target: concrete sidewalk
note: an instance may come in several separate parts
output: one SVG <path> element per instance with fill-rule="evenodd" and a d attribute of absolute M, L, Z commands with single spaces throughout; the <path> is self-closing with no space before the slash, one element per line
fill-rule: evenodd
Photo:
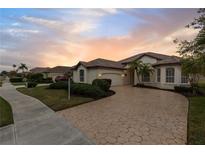
<path fill-rule="evenodd" d="M 77 129 L 74 127 L 66 120 L 62 117 L 59 116 L 53 111 L 41 102 L 33 97 L 27 96 L 17 91 L 14 86 L 7 82 L 2 85 L 4 86 L 0 88 L 0 95 L 11 104 L 13 112 L 14 120 L 14 125 L 10 125 L 2 128 L 0 128 L 0 144 L 35 144 L 39 145 L 44 144 L 48 145 L 50 144 L 54 145 L 63 144 L 83 144 L 88 145 L 93 143 Z"/>

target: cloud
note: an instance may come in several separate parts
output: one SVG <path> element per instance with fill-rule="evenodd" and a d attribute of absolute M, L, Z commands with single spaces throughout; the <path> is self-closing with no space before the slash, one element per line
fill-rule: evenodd
<path fill-rule="evenodd" d="M 67 9 L 65 10 L 57 9 L 55 16 L 51 15 L 49 17 L 43 16 L 25 15 L 15 20 L 21 24 L 17 27 L 8 27 L 0 29 L 0 37 L 1 41 L 0 48 L 0 65 L 6 68 L 7 66 L 11 67 L 13 63 L 18 64 L 22 62 L 27 64 L 29 68 L 37 66 L 47 66 L 66 65 L 71 66 L 75 64 L 80 60 L 88 61 L 100 57 L 115 60 L 119 60 L 133 55 L 142 52 L 152 51 L 167 54 L 176 54 L 176 46 L 173 42 L 174 38 L 185 39 L 191 39 L 197 33 L 190 29 L 185 29 L 184 26 L 190 22 L 196 15 L 196 9 L 158 9 L 157 13 L 149 12 L 151 10 L 129 9 Z M 94 35 L 102 30 L 98 27 L 105 28 L 105 34 L 106 32 L 107 25 L 101 19 L 107 18 L 108 16 L 111 27 L 119 27 L 124 25 L 115 24 L 115 21 L 127 22 L 126 17 L 134 19 L 127 33 L 122 35 L 122 34 L 104 37 L 105 36 Z M 124 18 L 118 16 L 119 12 L 121 14 L 125 14 Z M 52 10 L 49 9 L 49 14 Z"/>
<path fill-rule="evenodd" d="M 25 21 L 29 22 L 42 26 L 51 30 L 53 30 L 61 34 L 64 33 L 68 34 L 69 33 L 73 33 L 78 34 L 80 33 L 89 31 L 97 27 L 96 26 L 96 25 L 90 21 L 89 20 L 73 21 L 67 21 L 46 19 L 37 17 L 25 16 L 24 16 L 21 18 Z"/>

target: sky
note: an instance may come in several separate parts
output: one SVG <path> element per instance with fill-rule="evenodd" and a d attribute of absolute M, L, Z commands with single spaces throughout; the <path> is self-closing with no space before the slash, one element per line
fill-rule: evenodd
<path fill-rule="evenodd" d="M 197 9 L 116 9 L 111 9 L 0 9 L 0 71 L 5 70 L 11 70 L 13 64 L 19 65 L 21 63 L 25 63 L 29 68 L 38 67 L 52 67 L 61 65 L 66 66 L 72 66 L 76 64 L 80 61 L 88 61 L 97 58 L 102 58 L 116 61 L 144 52 L 155 52 L 170 55 L 177 55 L 177 45 L 173 43 L 174 38 L 181 40 L 185 39 L 190 40 L 197 34 L 196 30 L 185 28 L 197 15 Z"/>

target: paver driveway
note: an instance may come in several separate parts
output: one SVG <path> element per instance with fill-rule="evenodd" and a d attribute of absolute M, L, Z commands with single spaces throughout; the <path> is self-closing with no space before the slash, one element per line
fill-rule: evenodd
<path fill-rule="evenodd" d="M 133 87 L 129 86 L 125 86 L 121 87 L 114 87 L 113 90 L 116 91 L 116 94 L 110 97 L 99 100 L 58 112 L 66 118 L 77 127 L 86 134 L 93 141 L 97 144 L 186 144 L 187 121 L 188 101 L 184 96 L 171 92 L 159 90 L 140 88 Z"/>

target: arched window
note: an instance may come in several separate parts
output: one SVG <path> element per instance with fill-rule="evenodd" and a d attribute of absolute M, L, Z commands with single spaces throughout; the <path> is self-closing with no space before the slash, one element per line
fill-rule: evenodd
<path fill-rule="evenodd" d="M 84 70 L 82 68 L 79 72 L 79 74 L 80 82 L 84 82 Z"/>

